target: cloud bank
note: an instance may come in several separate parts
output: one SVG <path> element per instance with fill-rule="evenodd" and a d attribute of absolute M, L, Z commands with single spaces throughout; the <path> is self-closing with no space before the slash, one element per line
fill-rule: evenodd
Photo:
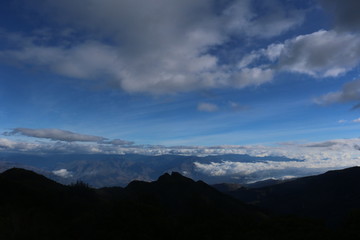
<path fill-rule="evenodd" d="M 360 165 L 360 139 L 341 139 L 310 143 L 284 143 L 273 146 L 255 145 L 248 145 L 244 146 L 234 145 L 214 146 L 210 147 L 202 146 L 171 146 L 173 147 L 154 145 L 117 145 L 98 143 L 70 142 L 63 141 L 55 142 L 39 142 L 31 143 L 0 138 L 0 151 L 5 152 L 35 154 L 70 154 L 74 153 L 93 154 L 133 154 L 160 155 L 171 154 L 189 156 L 200 156 L 234 154 L 245 154 L 258 157 L 265 157 L 264 161 L 258 162 L 242 162 L 225 160 L 221 162 L 203 163 L 199 162 L 195 162 L 195 170 L 206 175 L 219 176 L 250 176 L 254 175 L 273 176 L 284 176 L 289 175 L 299 176 L 311 173 L 317 173 L 332 169 L 338 169 Z M 60 169 L 57 175 L 62 174 L 67 174 L 67 172 Z M 284 157 L 287 159 L 277 159 L 275 160 L 271 157 Z M 270 157 L 267 161 L 266 157 Z"/>

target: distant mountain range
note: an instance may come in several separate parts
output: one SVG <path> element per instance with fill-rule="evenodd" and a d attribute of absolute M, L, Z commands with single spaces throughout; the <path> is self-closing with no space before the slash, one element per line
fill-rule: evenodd
<path fill-rule="evenodd" d="M 220 163 L 224 161 L 236 162 L 240 162 L 291 161 L 301 161 L 294 159 L 290 159 L 283 157 L 257 157 L 246 155 L 224 155 L 200 157 L 194 156 L 167 155 L 153 156 L 131 154 L 123 155 L 95 154 L 49 154 L 45 155 L 0 153 L 0 172 L 13 167 L 19 167 L 35 171 L 59 182 L 66 184 L 80 180 L 85 182 L 94 187 L 117 186 L 126 186 L 130 181 L 135 180 L 151 181 L 156 180 L 158 176 L 175 171 L 196 180 L 202 180 L 210 184 L 223 183 L 231 183 L 244 184 L 250 182 L 254 182 L 271 177 L 278 174 L 275 172 L 270 172 L 256 173 L 244 175 L 239 174 L 221 175 L 210 174 L 199 170 L 195 163 L 207 164 L 216 163 Z M 291 175 L 300 176 L 304 176 L 303 172 L 295 172 Z M 281 173 L 278 177 L 282 177 Z"/>
<path fill-rule="evenodd" d="M 85 239 L 89 240 L 96 239 L 270 239 L 359 239 L 360 213 L 360 168 L 356 167 L 339 171 L 332 171 L 321 175 L 303 178 L 262 188 L 236 190 L 230 193 L 237 198 L 221 192 L 201 181 L 195 181 L 176 172 L 163 174 L 154 182 L 133 181 L 124 188 L 118 187 L 110 187 L 95 189 L 89 187 L 86 183 L 78 182 L 69 186 L 60 184 L 32 171 L 16 168 L 10 169 L 0 174 L 0 239 L 56 239 Z M 337 223 L 331 227 L 323 224 L 329 217 Z M 244 199 L 247 204 L 237 199 Z"/>

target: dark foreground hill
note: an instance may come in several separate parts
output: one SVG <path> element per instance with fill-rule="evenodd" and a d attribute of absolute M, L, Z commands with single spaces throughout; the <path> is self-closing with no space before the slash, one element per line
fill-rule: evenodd
<path fill-rule="evenodd" d="M 274 216 L 256 207 L 244 203 L 230 196 L 223 194 L 201 181 L 196 182 L 177 173 L 167 174 L 162 175 L 157 181 L 151 182 L 134 181 L 124 188 L 117 187 L 97 189 L 92 189 L 82 182 L 69 186 L 62 185 L 33 172 L 21 169 L 10 169 L 0 175 L 0 239 L 150 239 L 332 239 L 357 237 L 357 232 L 352 230 L 353 225 L 336 230 L 331 230 L 322 225 L 319 221 L 303 218 L 284 216 Z"/>
<path fill-rule="evenodd" d="M 330 171 L 320 175 L 301 178 L 286 182 L 255 189 L 240 188 L 234 191 L 230 191 L 229 194 L 245 202 L 254 204 L 260 207 L 268 209 L 276 213 L 289 214 L 324 219 L 331 224 L 339 224 L 351 212 L 355 212 L 360 206 L 360 167 L 354 167 L 342 170 Z"/>

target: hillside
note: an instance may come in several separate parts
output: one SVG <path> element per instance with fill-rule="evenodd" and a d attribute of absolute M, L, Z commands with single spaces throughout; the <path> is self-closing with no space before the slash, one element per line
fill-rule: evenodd
<path fill-rule="evenodd" d="M 257 206 L 268 209 L 276 213 L 289 214 L 295 214 L 301 216 L 325 219 L 331 223 L 338 223 L 351 211 L 360 207 L 360 167 L 355 167 L 342 170 L 330 171 L 320 175 L 301 178 L 286 182 L 260 188 L 251 189 L 241 188 L 227 193 L 245 202 L 254 204 Z"/>
<path fill-rule="evenodd" d="M 0 174 L 0 190 L 2 197 L 0 201 L 0 239 L 152 239 L 289 239 L 309 239 L 321 236 L 331 239 L 329 231 L 319 222 L 293 217 L 279 217 L 273 216 L 258 208 L 244 203 L 220 192 L 201 181 L 195 181 L 176 173 L 162 175 L 155 181 L 151 182 L 133 181 L 126 188 L 117 187 L 93 189 L 82 182 L 69 186 L 59 184 L 31 171 L 20 169 L 11 169 Z"/>

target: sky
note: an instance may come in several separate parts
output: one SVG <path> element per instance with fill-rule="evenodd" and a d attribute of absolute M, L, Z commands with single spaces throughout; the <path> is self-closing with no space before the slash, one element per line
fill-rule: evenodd
<path fill-rule="evenodd" d="M 103 0 L 3 0 L 0 4 L 0 151 L 28 152 L 153 153 L 185 153 L 189 154 L 226 153 L 244 153 L 256 155 L 274 154 L 307 159 L 333 159 L 341 157 L 350 161 L 340 166 L 360 163 L 359 149 L 360 109 L 360 79 L 359 75 L 360 55 L 360 2 L 355 0 Z M 211 166 L 202 167 L 210 171 Z"/>

